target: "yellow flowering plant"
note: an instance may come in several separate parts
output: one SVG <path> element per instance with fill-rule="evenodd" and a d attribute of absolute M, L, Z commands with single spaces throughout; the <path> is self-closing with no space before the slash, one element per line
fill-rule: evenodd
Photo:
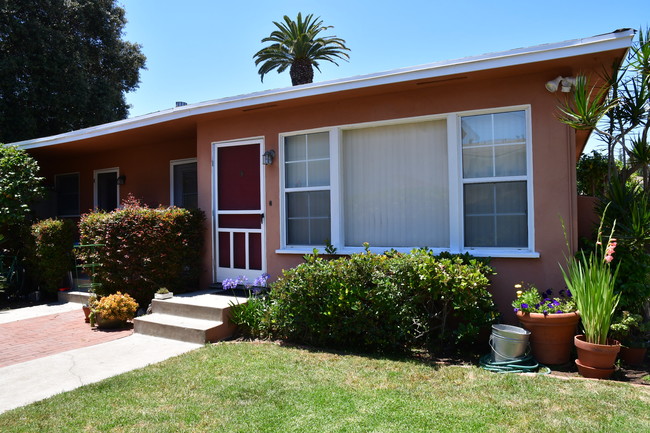
<path fill-rule="evenodd" d="M 96 303 L 93 311 L 103 319 L 110 320 L 124 320 L 122 321 L 132 320 L 135 316 L 138 306 L 137 302 L 130 295 L 117 292 L 117 293 L 103 297 Z"/>

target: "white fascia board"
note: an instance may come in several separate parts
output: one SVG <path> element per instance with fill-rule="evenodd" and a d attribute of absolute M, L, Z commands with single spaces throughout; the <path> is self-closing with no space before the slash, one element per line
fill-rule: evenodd
<path fill-rule="evenodd" d="M 627 49 L 631 46 L 635 30 L 625 30 L 593 37 L 487 54 L 455 60 L 445 61 L 342 79 L 271 90 L 207 101 L 164 110 L 140 116 L 52 136 L 18 142 L 14 144 L 25 149 L 38 148 L 115 133 L 189 117 L 240 108 L 351 90 L 415 80 L 437 78 L 446 76 L 552 60 L 620 49 Z"/>

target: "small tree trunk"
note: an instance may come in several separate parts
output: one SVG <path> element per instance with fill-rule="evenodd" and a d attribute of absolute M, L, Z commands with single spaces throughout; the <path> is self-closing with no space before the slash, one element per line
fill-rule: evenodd
<path fill-rule="evenodd" d="M 312 65 L 310 61 L 306 59 L 301 59 L 295 61 L 290 68 L 290 75 L 292 82 L 293 86 L 304 84 L 312 83 L 314 74 Z"/>

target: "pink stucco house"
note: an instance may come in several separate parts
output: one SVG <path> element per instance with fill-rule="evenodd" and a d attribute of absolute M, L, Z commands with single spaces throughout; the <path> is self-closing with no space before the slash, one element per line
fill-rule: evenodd
<path fill-rule="evenodd" d="M 351 78 L 292 87 L 180 106 L 143 116 L 19 143 L 37 159 L 53 191 L 49 214 L 72 218 L 93 208 L 114 208 L 130 193 L 150 205 L 194 206 L 203 209 L 208 217 L 202 286 L 243 274 L 253 278 L 266 271 L 276 278 L 282 270 L 301 262 L 303 255 L 330 242 L 342 254 L 360 251 L 365 241 L 376 251 L 427 246 L 437 251 L 468 252 L 477 256 L 489 256 L 497 273 L 492 280 L 495 300 L 504 311 L 512 300 L 514 283 L 525 280 L 544 288 L 564 286 L 558 264 L 564 262 L 565 241 L 560 219 L 564 220 L 570 241 L 576 242 L 578 226 L 575 165 L 588 137 L 561 124 L 556 117 L 556 105 L 567 93 L 549 91 L 544 84 L 558 77 L 586 76 L 596 83 L 602 71 L 623 58 L 631 44 L 634 31 L 624 30 L 598 36 L 436 63 Z"/>

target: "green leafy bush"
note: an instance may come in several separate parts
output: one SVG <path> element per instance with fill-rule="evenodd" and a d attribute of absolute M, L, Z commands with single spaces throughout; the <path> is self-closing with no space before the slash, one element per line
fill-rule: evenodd
<path fill-rule="evenodd" d="M 33 282 L 38 285 L 41 289 L 51 293 L 55 293 L 63 281 L 68 271 L 72 270 L 74 266 L 73 245 L 75 237 L 75 225 L 69 220 L 47 219 L 36 223 L 31 226 L 30 248 L 28 250 L 29 273 Z"/>
<path fill-rule="evenodd" d="M 79 225 L 81 244 L 101 244 L 105 246 L 95 250 L 96 257 L 85 257 L 86 262 L 101 263 L 101 266 L 95 269 L 97 279 L 102 285 L 97 291 L 101 296 L 119 291 L 130 294 L 140 305 L 147 305 L 160 287 L 168 287 L 172 292 L 181 293 L 197 287 L 200 270 L 203 238 L 204 216 L 201 211 L 171 207 L 154 209 L 142 205 L 131 197 L 123 203 L 123 208 L 115 210 L 109 213 L 101 211 L 83 215 Z M 87 250 L 81 254 L 94 254 Z"/>
<path fill-rule="evenodd" d="M 650 192 L 643 190 L 639 185 L 632 182 L 624 183 L 614 177 L 607 187 L 606 195 L 599 204 L 598 211 L 603 217 L 603 228 L 605 232 L 610 231 L 615 225 L 617 242 L 616 255 L 616 261 L 620 266 L 615 290 L 620 293 L 619 309 L 629 311 L 633 313 L 641 313 L 650 301 Z M 584 249 L 594 248 L 592 243 Z M 608 212 L 604 212 L 607 207 Z"/>
<path fill-rule="evenodd" d="M 273 284 L 267 298 L 247 307 L 245 328 L 255 336 L 269 336 L 317 346 L 377 352 L 399 352 L 415 348 L 426 348 L 434 352 L 448 349 L 460 340 L 474 341 L 480 329 L 494 320 L 495 312 L 488 286 L 487 275 L 492 271 L 486 264 L 468 256 L 434 255 L 430 250 L 420 249 L 405 255 L 394 251 L 383 254 L 361 253 L 326 261 L 315 254 L 307 257 L 307 262 L 285 271 L 280 279 Z M 234 315 L 235 324 L 242 319 Z"/>

